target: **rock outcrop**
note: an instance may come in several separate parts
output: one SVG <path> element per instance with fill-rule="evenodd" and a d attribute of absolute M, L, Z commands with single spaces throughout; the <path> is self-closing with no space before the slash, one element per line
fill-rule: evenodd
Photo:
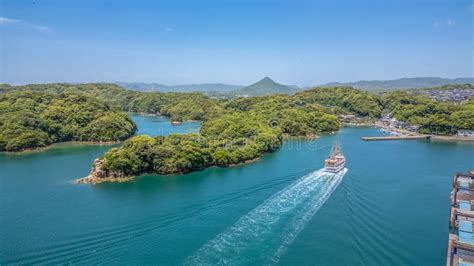
<path fill-rule="evenodd" d="M 116 171 L 109 171 L 102 169 L 105 162 L 105 158 L 99 158 L 95 159 L 90 173 L 88 176 L 75 180 L 77 184 L 93 184 L 105 182 L 123 182 L 128 181 L 134 178 L 133 176 L 125 176 L 122 172 Z"/>

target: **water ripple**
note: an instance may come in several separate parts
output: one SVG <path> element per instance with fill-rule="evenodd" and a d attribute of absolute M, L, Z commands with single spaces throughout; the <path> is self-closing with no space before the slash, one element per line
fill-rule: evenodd
<path fill-rule="evenodd" d="M 321 169 L 303 177 L 284 189 L 272 196 L 263 203 L 239 219 L 235 224 L 206 244 L 185 260 L 186 265 L 206 264 L 250 264 L 256 262 L 260 264 L 272 264 L 277 263 L 282 255 L 311 218 L 319 209 L 329 197 L 341 181 L 343 176 L 347 170 L 337 175 L 325 173 Z"/>

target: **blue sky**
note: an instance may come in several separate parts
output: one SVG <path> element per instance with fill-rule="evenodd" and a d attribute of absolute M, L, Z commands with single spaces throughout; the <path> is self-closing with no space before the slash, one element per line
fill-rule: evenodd
<path fill-rule="evenodd" d="M 309 86 L 328 82 L 385 79 L 420 76 L 459 77 L 473 77 L 474 2 L 453 0 L 411 1 L 247 1 L 243 0 L 211 1 L 85 1 L 1 0 L 0 5 L 0 82 L 15 84 L 55 82 L 136 81 L 170 84 L 217 82 L 247 85 L 267 75 L 281 83 Z"/>

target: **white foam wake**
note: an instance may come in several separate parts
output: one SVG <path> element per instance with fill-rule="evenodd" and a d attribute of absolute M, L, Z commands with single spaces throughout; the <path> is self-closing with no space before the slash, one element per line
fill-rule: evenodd
<path fill-rule="evenodd" d="M 289 186 L 273 195 L 264 202 L 242 217 L 233 225 L 200 248 L 192 255 L 185 260 L 185 264 L 256 264 L 262 264 L 277 263 L 282 255 L 308 222 L 329 197 L 341 181 L 347 170 L 347 168 L 337 174 L 327 173 L 320 169 L 297 180 Z"/>

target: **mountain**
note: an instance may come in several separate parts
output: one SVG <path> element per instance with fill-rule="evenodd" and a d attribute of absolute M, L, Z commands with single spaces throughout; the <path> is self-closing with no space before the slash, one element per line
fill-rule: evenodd
<path fill-rule="evenodd" d="M 174 85 L 170 86 L 156 83 L 130 82 L 116 82 L 114 83 L 122 87 L 130 90 L 143 91 L 150 91 L 173 92 L 205 92 L 209 91 L 222 92 L 227 92 L 238 89 L 244 86 L 215 83 L 194 84 L 186 85 Z"/>
<path fill-rule="evenodd" d="M 320 85 L 324 87 L 341 86 L 351 86 L 358 89 L 371 90 L 382 90 L 399 89 L 418 88 L 422 88 L 442 86 L 450 84 L 474 84 L 474 78 L 461 78 L 451 79 L 435 77 L 417 77 L 413 78 L 404 78 L 393 80 L 378 80 L 366 81 L 364 80 L 355 82 L 343 83 L 336 82 Z"/>
<path fill-rule="evenodd" d="M 236 96 L 258 96 L 281 93 L 286 94 L 291 94 L 295 93 L 298 89 L 297 88 L 284 85 L 275 82 L 268 77 L 266 77 L 261 80 L 249 86 L 235 90 L 229 93 Z"/>

